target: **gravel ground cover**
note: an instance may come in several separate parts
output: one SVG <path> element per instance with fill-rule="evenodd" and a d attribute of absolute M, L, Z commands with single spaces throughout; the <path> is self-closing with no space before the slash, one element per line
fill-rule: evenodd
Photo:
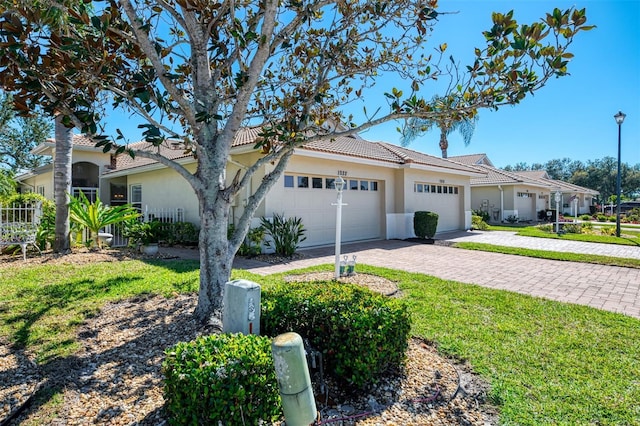
<path fill-rule="evenodd" d="M 168 423 L 163 408 L 161 363 L 165 349 L 180 341 L 192 340 L 200 335 L 220 332 L 216 327 L 202 327 L 193 320 L 192 313 L 196 303 L 196 295 L 176 295 L 173 299 L 151 295 L 105 305 L 98 315 L 88 319 L 77 334 L 83 348 L 73 356 L 38 367 L 28 352 L 13 349 L 5 342 L 0 341 L 0 425 L 162 425 Z M 381 377 L 379 382 L 364 391 L 354 393 L 328 382 L 322 393 L 317 386 L 315 394 L 322 424 L 349 425 L 488 425 L 498 424 L 496 410 L 486 402 L 487 386 L 466 366 L 440 356 L 434 347 L 419 340 L 411 340 L 405 367 Z M 27 262 L 80 263 L 102 261 L 116 261 L 137 257 L 136 254 L 111 251 L 98 253 L 81 253 L 60 257 L 48 255 Z M 384 294 L 399 296 L 397 286 L 388 280 L 364 274 L 341 279 L 369 287 Z M 298 280 L 331 279 L 331 272 L 287 278 Z M 6 265 L 10 262 L 0 262 L 0 268 Z M 55 402 L 50 401 L 55 393 Z"/>

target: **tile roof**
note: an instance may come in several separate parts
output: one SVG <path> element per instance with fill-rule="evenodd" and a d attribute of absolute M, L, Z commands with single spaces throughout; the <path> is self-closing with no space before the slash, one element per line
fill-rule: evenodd
<path fill-rule="evenodd" d="M 482 164 L 494 167 L 493 163 L 489 159 L 487 155 L 483 153 L 478 154 L 473 154 L 457 156 L 449 157 L 447 158 L 464 164 L 471 165 L 480 165 Z"/>
<path fill-rule="evenodd" d="M 302 150 L 320 152 L 378 161 L 394 164 L 407 164 L 411 163 L 448 169 L 470 173 L 483 173 L 476 168 L 457 162 L 432 156 L 384 142 L 373 142 L 365 140 L 357 136 L 342 136 L 332 139 L 326 139 L 311 142 L 297 149 Z M 146 142 L 137 142 L 128 146 L 133 149 L 144 150 L 156 150 L 165 157 L 173 160 L 190 157 L 191 153 L 177 147 L 173 147 L 169 143 L 156 147 Z M 104 174 L 113 173 L 156 163 L 155 161 L 138 156 L 134 159 L 127 155 L 119 155 L 116 161 L 116 167 Z M 253 146 L 260 132 L 260 128 L 245 128 L 238 133 L 232 147 Z"/>
<path fill-rule="evenodd" d="M 483 170 L 488 174 L 484 177 L 471 179 L 471 186 L 481 186 L 501 184 L 518 184 L 518 183 L 535 185 L 540 186 L 546 186 L 546 185 L 513 172 L 507 171 L 483 164 L 478 164 L 477 167 Z"/>
<path fill-rule="evenodd" d="M 570 183 L 549 178 L 546 171 L 525 171 L 511 172 L 484 165 L 475 166 L 482 169 L 487 172 L 486 177 L 476 178 L 471 178 L 471 186 L 479 186 L 517 184 L 530 185 L 547 188 L 550 190 L 559 189 L 566 192 L 578 192 L 592 194 L 598 194 L 599 192 L 594 190 L 576 185 Z"/>
<path fill-rule="evenodd" d="M 519 171 L 516 173 L 523 175 L 523 176 L 527 176 L 534 179 L 549 179 L 549 177 L 546 171 L 544 170 L 531 170 L 529 171 Z"/>

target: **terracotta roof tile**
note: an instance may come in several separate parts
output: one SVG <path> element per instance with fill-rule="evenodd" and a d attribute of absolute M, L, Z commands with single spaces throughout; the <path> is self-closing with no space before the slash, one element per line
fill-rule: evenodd
<path fill-rule="evenodd" d="M 448 159 L 459 162 L 463 164 L 472 165 L 481 165 L 481 164 L 490 166 L 494 167 L 493 163 L 489 159 L 487 155 L 483 153 L 478 154 L 474 154 L 464 155 L 458 156 L 448 157 Z"/>
<path fill-rule="evenodd" d="M 478 169 L 461 163 L 432 156 L 384 142 L 373 142 L 365 140 L 358 136 L 343 136 L 333 139 L 313 141 L 298 149 L 303 150 L 314 151 L 385 162 L 393 164 L 403 164 L 412 163 L 449 169 L 459 171 L 478 173 Z M 157 148 L 145 142 L 138 142 L 129 145 L 130 148 L 144 150 L 158 150 L 163 155 L 170 159 L 177 159 L 190 157 L 191 153 L 185 153 L 184 149 L 177 149 L 167 144 Z M 155 161 L 140 157 L 133 159 L 127 155 L 121 155 L 117 157 L 116 168 L 106 173 L 111 173 L 143 166 L 155 163 Z M 253 145 L 260 132 L 260 128 L 245 128 L 239 132 L 232 146 L 236 147 Z"/>

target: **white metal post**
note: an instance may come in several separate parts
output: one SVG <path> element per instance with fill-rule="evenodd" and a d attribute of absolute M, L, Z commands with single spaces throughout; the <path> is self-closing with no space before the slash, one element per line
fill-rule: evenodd
<path fill-rule="evenodd" d="M 343 207 L 342 199 L 343 191 L 346 184 L 343 178 L 339 176 L 335 181 L 335 188 L 337 192 L 337 200 L 336 207 L 337 205 L 336 216 L 336 231 L 335 254 L 335 266 L 334 279 L 337 281 L 340 276 L 340 261 L 341 229 L 341 225 L 342 205 Z"/>

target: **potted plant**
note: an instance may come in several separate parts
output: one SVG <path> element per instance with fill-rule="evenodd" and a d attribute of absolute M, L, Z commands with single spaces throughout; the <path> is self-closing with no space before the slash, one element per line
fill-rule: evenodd
<path fill-rule="evenodd" d="M 130 241 L 137 245 L 142 253 L 149 255 L 155 255 L 158 251 L 158 245 L 161 233 L 161 222 L 157 221 L 145 222 L 134 221 L 127 224 L 125 228 L 124 236 L 130 239 Z"/>

